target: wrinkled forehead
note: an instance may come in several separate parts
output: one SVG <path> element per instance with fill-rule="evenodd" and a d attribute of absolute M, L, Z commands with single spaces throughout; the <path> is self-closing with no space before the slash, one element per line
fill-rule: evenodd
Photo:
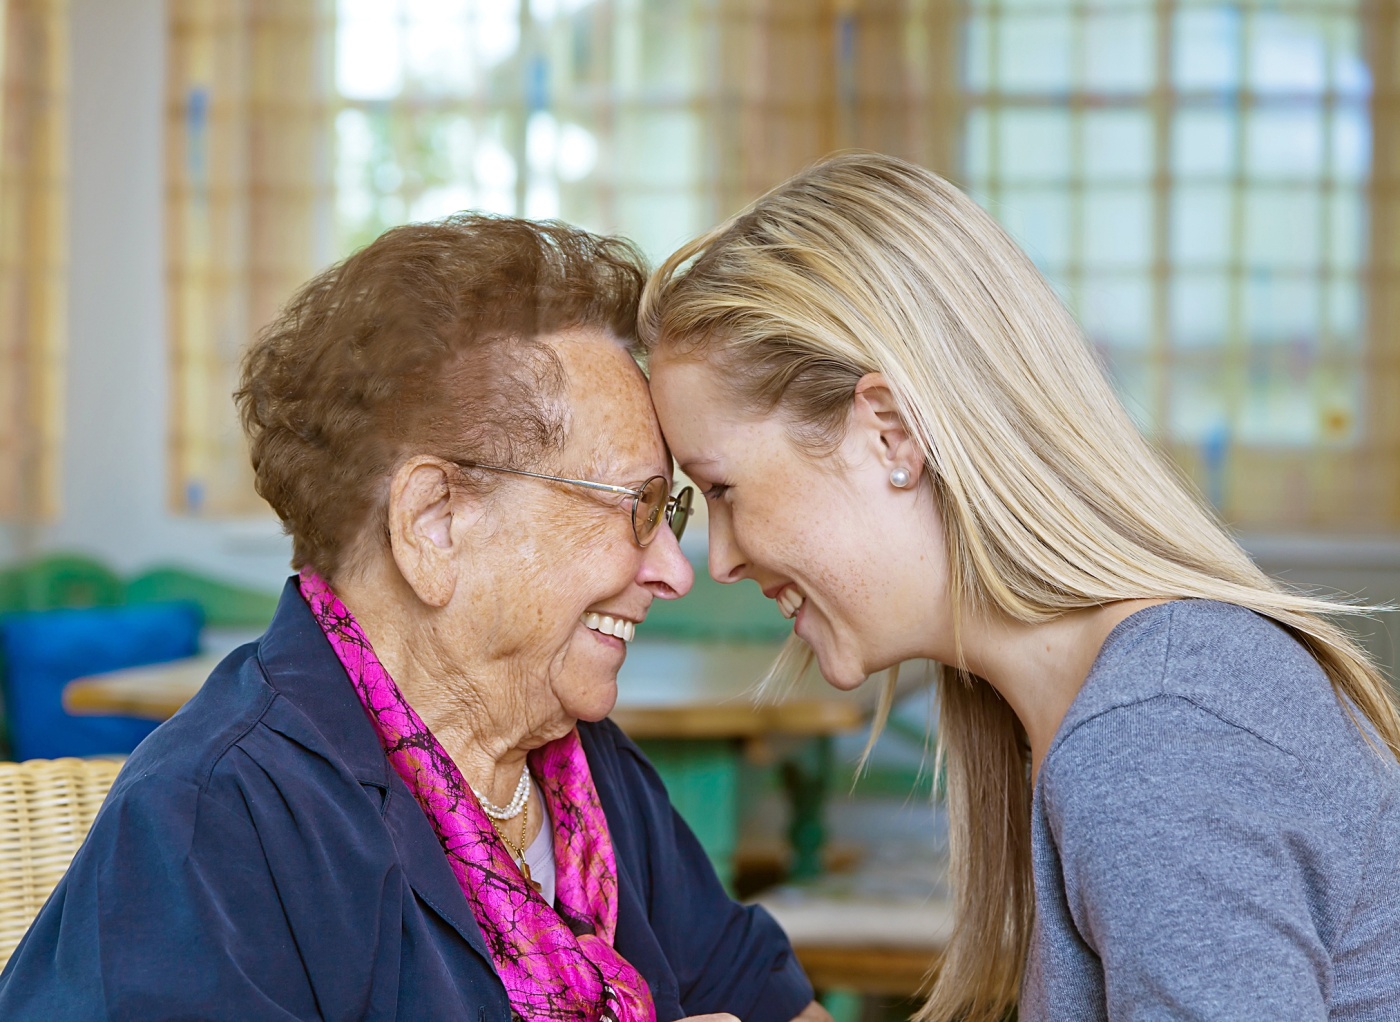
<path fill-rule="evenodd" d="M 669 459 L 657 421 L 645 377 L 623 343 L 600 329 L 575 329 L 546 338 L 557 353 L 568 380 L 569 449 L 574 458 L 586 458 L 588 463 L 633 475 L 670 474 Z"/>

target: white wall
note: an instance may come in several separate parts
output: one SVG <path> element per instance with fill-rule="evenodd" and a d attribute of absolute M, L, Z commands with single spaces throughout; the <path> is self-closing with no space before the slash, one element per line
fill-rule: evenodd
<path fill-rule="evenodd" d="M 48 525 L 0 530 L 0 558 L 13 559 L 52 549 L 87 551 L 127 574 L 156 563 L 178 563 L 223 578 L 275 591 L 288 571 L 289 544 L 272 515 L 246 521 L 213 521 L 171 515 L 164 500 L 167 409 L 163 245 L 164 4 L 159 0 L 72 0 L 71 182 L 69 334 L 61 516 Z"/>

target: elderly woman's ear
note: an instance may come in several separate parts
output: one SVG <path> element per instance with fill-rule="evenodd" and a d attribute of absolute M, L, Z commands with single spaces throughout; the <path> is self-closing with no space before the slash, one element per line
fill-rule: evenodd
<path fill-rule="evenodd" d="M 446 606 L 457 587 L 463 537 L 458 518 L 473 511 L 454 505 L 449 473 L 454 470 L 439 459 L 421 455 L 408 459 L 395 473 L 391 480 L 388 511 L 388 530 L 392 555 L 401 575 L 422 602 L 433 607 Z"/>

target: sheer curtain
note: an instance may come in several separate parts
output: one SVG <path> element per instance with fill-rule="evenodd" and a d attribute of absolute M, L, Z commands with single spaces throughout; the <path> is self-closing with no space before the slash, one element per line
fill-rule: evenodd
<path fill-rule="evenodd" d="M 166 199 L 167 290 L 171 389 L 170 504 L 176 510 L 205 516 L 264 511 L 252 489 L 251 470 L 231 399 L 241 354 L 254 334 L 327 258 L 329 194 L 328 112 L 330 7 L 321 0 L 168 0 Z"/>
<path fill-rule="evenodd" d="M 1280 5 L 1266 0 L 1127 0 L 1107 7 L 1064 3 L 1029 6 L 978 0 L 968 7 L 964 51 L 963 181 L 1027 248 L 1079 316 L 1140 423 L 1169 451 L 1232 525 L 1255 530 L 1383 531 L 1400 525 L 1400 383 L 1391 278 L 1395 254 L 1396 99 L 1394 5 L 1335 2 Z"/>
<path fill-rule="evenodd" d="M 41 521 L 56 513 L 60 496 L 58 476 L 66 322 L 68 33 L 66 0 L 7 0 L 0 16 L 0 69 L 5 87 L 0 103 L 0 518 L 17 521 Z"/>
<path fill-rule="evenodd" d="M 1392 279 L 1400 269 L 1400 134 L 1395 5 L 1329 0 L 1281 6 L 1265 0 L 1125 0 L 1110 6 L 1050 0 L 460 0 L 296 0 L 290 3 L 171 0 L 170 203 L 173 503 L 195 514 L 258 511 L 229 398 L 239 351 L 299 281 L 392 225 L 470 208 L 571 222 L 633 237 L 653 261 L 827 152 L 855 146 L 893 153 L 938 170 L 969 189 L 1023 242 L 1077 314 L 1139 419 L 1235 526 L 1257 530 L 1382 531 L 1400 526 L 1400 306 Z"/>
<path fill-rule="evenodd" d="M 559 217 L 595 230 L 627 234 L 655 260 L 829 150 L 850 144 L 886 149 L 949 171 L 955 142 L 955 4 L 940 2 L 753 0 L 299 0 L 292 4 L 171 0 L 170 22 L 168 227 L 172 372 L 172 504 L 193 514 L 258 512 L 230 402 L 240 350 L 302 278 L 396 224 L 470 208 L 540 218 Z"/>
<path fill-rule="evenodd" d="M 383 0 L 339 0 L 336 39 L 336 219 L 340 249 L 364 243 L 394 223 L 470 207 L 533 217 L 562 217 L 594 229 L 626 233 L 656 258 L 828 151 L 845 146 L 878 147 L 949 171 L 956 137 L 956 5 L 944 2 L 769 0 L 447 0 L 431 3 Z"/>

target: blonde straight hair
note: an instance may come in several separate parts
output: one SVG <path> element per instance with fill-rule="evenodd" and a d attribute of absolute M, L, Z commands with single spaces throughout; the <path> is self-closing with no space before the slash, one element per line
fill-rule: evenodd
<path fill-rule="evenodd" d="M 1345 709 L 1379 755 L 1400 758 L 1400 716 L 1385 677 L 1345 631 L 1326 616 L 1357 609 L 1289 591 L 1258 569 L 1195 492 L 1139 433 L 1114 393 L 1076 323 L 1029 259 L 983 209 L 937 175 L 892 157 L 850 152 L 825 160 L 768 193 L 743 212 L 677 251 L 654 275 L 641 298 L 641 336 L 652 356 L 705 359 L 723 372 L 742 408 L 783 416 L 795 441 L 817 455 L 831 449 L 845 429 L 856 381 L 869 372 L 883 372 L 927 464 L 952 566 L 948 596 L 956 621 L 992 608 L 1021 622 L 1043 622 L 1069 611 L 1132 598 L 1169 597 L 1219 600 L 1246 607 L 1281 624 L 1317 658 Z M 1034 914 L 1030 853 L 1031 783 L 1027 740 L 1016 716 L 991 686 L 954 664 L 941 668 L 937 759 L 945 772 L 956 927 L 918 1022 L 1000 1020 L 1017 1001 Z M 789 649 L 784 664 L 803 662 Z"/>

